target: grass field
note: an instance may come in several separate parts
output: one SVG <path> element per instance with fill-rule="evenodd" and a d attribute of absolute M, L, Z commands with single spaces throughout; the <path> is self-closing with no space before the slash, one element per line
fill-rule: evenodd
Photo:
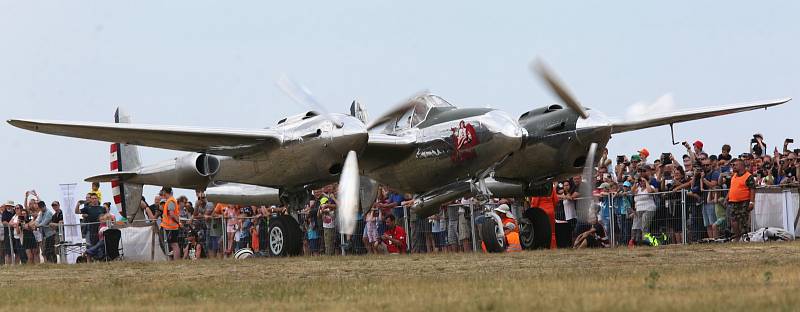
<path fill-rule="evenodd" d="M 229 310 L 233 308 L 245 310 L 298 311 L 316 310 L 337 311 L 361 310 L 374 311 L 392 310 L 527 311 L 623 310 L 650 311 L 731 311 L 800 310 L 800 243 L 677 246 L 608 250 L 579 250 L 541 251 L 494 255 L 474 254 L 361 257 L 329 257 L 181 262 L 177 263 L 99 263 L 69 266 L 53 265 L 2 267 L 0 309 L 5 311 L 32 310 Z"/>

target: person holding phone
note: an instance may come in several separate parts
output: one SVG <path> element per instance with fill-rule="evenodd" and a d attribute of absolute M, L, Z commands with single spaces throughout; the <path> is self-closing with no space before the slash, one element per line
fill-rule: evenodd
<path fill-rule="evenodd" d="M 639 241 L 643 239 L 644 234 L 651 233 L 653 221 L 657 208 L 652 194 L 657 191 L 649 181 L 646 168 L 639 169 L 640 176 L 633 186 L 631 191 L 634 196 L 635 209 L 641 225 L 642 237 L 638 237 Z"/>

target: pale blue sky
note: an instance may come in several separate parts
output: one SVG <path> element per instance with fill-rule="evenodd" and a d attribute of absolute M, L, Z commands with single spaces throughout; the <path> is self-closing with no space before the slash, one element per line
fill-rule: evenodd
<path fill-rule="evenodd" d="M 670 92 L 678 109 L 798 95 L 800 79 L 798 3 L 793 1 L 754 2 L 750 1 L 701 2 L 683 1 L 658 4 L 648 1 L 620 1 L 585 4 L 562 4 L 408 1 L 323 2 L 319 3 L 244 1 L 94 1 L 0 1 L 0 118 L 32 118 L 97 121 L 111 121 L 116 105 L 125 106 L 138 122 L 223 127 L 265 127 L 284 116 L 308 110 L 295 104 L 275 87 L 274 81 L 284 72 L 308 86 L 330 110 L 344 112 L 354 97 L 362 100 L 373 117 L 400 100 L 420 90 L 430 89 L 456 105 L 504 109 L 516 115 L 556 101 L 528 71 L 528 63 L 537 55 L 547 60 L 584 104 L 612 116 L 624 116 L 632 103 L 653 101 Z M 108 170 L 108 144 L 50 136 L 19 130 L 4 123 L 0 128 L 1 199 L 19 200 L 26 189 L 37 188 L 47 201 L 58 197 L 58 183 L 79 182 L 87 176 Z M 751 133 L 763 132 L 770 146 L 797 135 L 798 100 L 774 109 L 677 125 L 678 140 L 702 139 L 713 152 L 727 142 L 737 151 L 745 150 Z M 670 146 L 668 126 L 615 136 L 610 143 L 611 154 L 631 153 L 643 146 L 655 153 L 680 150 Z M 169 151 L 142 149 L 143 161 L 154 162 L 178 154 Z"/>

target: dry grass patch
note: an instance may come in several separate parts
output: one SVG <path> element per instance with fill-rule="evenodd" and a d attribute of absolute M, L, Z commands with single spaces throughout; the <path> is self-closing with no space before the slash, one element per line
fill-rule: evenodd
<path fill-rule="evenodd" d="M 606 250 L 570 250 L 526 252 L 506 255 L 458 254 L 367 257 L 329 257 L 181 262 L 177 263 L 98 263 L 72 266 L 54 265 L 2 267 L 0 308 L 4 310 L 217 310 L 235 308 L 245 309 L 350 311 L 355 310 L 487 311 L 530 310 L 564 311 L 587 310 L 697 310 L 712 311 L 793 310 L 800 306 L 800 243 L 683 246 Z"/>

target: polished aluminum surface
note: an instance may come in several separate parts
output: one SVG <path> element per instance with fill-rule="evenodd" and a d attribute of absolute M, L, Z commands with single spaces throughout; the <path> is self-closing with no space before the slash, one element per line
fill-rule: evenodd
<path fill-rule="evenodd" d="M 487 109 L 461 109 L 451 107 L 434 113 L 424 112 L 424 118 L 414 121 L 414 115 L 408 114 L 395 121 L 394 127 L 387 126 L 382 133 L 376 135 L 380 140 L 371 141 L 361 159 L 364 174 L 395 189 L 412 193 L 422 193 L 455 182 L 473 178 L 511 153 L 520 148 L 524 132 L 510 116 L 502 111 Z M 426 125 L 431 118 L 439 118 L 439 122 Z M 390 142 L 389 137 L 397 137 L 396 144 Z M 415 124 L 425 126 L 416 128 Z"/>
<path fill-rule="evenodd" d="M 244 205 L 281 205 L 279 190 L 272 188 L 243 184 L 232 183 L 228 183 L 220 185 L 207 187 L 205 193 L 209 202 L 220 203 Z"/>

